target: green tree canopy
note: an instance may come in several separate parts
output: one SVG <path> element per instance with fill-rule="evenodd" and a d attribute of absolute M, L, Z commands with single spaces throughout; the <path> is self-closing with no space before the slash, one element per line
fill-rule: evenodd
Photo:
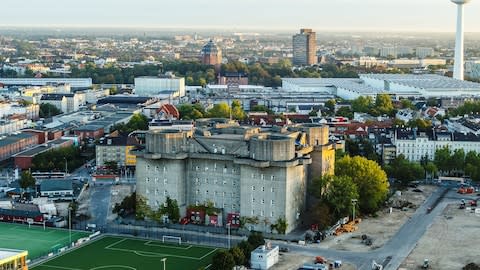
<path fill-rule="evenodd" d="M 379 112 L 382 116 L 384 114 L 387 115 L 392 116 L 394 111 L 394 109 L 392 101 L 390 95 L 383 93 L 382 94 L 378 94 L 375 103 L 375 110 Z"/>
<path fill-rule="evenodd" d="M 49 118 L 58 115 L 62 113 L 62 111 L 52 104 L 48 103 L 42 103 L 41 105 L 40 103 L 39 113 L 39 117 L 42 118 Z"/>
<path fill-rule="evenodd" d="M 352 205 L 351 200 L 360 198 L 359 196 L 356 184 L 353 181 L 351 177 L 343 175 L 344 176 L 333 176 L 330 182 L 326 196 L 326 201 L 332 211 L 336 219 L 347 216 L 351 213 L 352 209 Z"/>
<path fill-rule="evenodd" d="M 346 156 L 337 161 L 335 168 L 335 172 L 337 176 L 347 176 L 351 178 L 355 184 L 356 184 L 359 196 L 359 207 L 362 213 L 366 214 L 373 213 L 379 209 L 387 197 L 389 189 L 389 185 L 386 174 L 376 162 L 359 156 L 354 157 Z"/>
<path fill-rule="evenodd" d="M 21 177 L 19 181 L 19 184 L 22 189 L 32 188 L 35 187 L 36 182 L 35 178 L 31 175 L 31 173 L 27 171 L 23 171 L 21 175 Z"/>
<path fill-rule="evenodd" d="M 171 223 L 178 223 L 180 219 L 180 212 L 177 200 L 172 199 L 168 196 L 167 196 L 165 204 L 160 207 L 160 213 L 164 215 L 167 215 Z"/>
<path fill-rule="evenodd" d="M 373 99 L 369 96 L 361 96 L 356 99 L 354 99 L 351 103 L 352 108 L 353 112 L 357 112 L 368 113 L 373 106 Z"/>
<path fill-rule="evenodd" d="M 422 178 L 424 170 L 420 164 L 416 162 L 411 162 L 405 158 L 406 157 L 402 154 L 392 161 L 389 165 L 385 166 L 386 171 L 389 176 L 398 180 L 405 188 L 410 182 L 418 180 Z"/>
<path fill-rule="evenodd" d="M 246 118 L 246 115 L 242 107 L 242 105 L 240 101 L 238 100 L 234 100 L 231 105 L 231 107 L 232 117 L 237 120 L 242 120 Z"/>
<path fill-rule="evenodd" d="M 227 103 L 223 102 L 222 103 L 216 104 L 208 111 L 208 117 L 213 118 L 230 118 L 231 109 Z"/>
<path fill-rule="evenodd" d="M 233 255 L 230 252 L 222 250 L 223 251 L 219 251 L 213 256 L 212 261 L 211 269 L 216 270 L 221 270 L 232 269 L 235 265 L 235 259 Z"/>
<path fill-rule="evenodd" d="M 234 259 L 235 263 L 235 265 L 240 266 L 240 265 L 244 265 L 248 263 L 246 260 L 245 254 L 243 253 L 242 249 L 241 249 L 237 246 L 232 248 L 229 251 L 232 255 Z"/>
<path fill-rule="evenodd" d="M 180 114 L 180 118 L 186 120 L 195 120 L 201 118 L 203 118 L 205 114 L 205 111 L 202 105 L 198 103 L 194 103 L 196 104 L 182 104 L 177 107 L 178 110 Z"/>
<path fill-rule="evenodd" d="M 134 131 L 139 130 L 148 130 L 149 126 L 149 122 L 148 118 L 144 115 L 140 113 L 135 113 L 127 123 L 125 124 L 122 123 L 114 125 L 111 129 L 111 131 L 113 131 L 117 130 L 121 133 L 124 134 L 128 134 Z"/>

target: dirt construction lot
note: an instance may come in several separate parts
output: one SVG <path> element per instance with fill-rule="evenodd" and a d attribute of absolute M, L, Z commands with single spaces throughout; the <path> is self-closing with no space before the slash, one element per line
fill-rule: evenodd
<path fill-rule="evenodd" d="M 467 264 L 473 262 L 480 265 L 480 253 L 479 249 L 480 243 L 480 214 L 476 214 L 471 211 L 461 209 L 455 204 L 450 204 L 444 211 L 442 215 L 436 217 L 434 224 L 428 229 L 426 233 L 420 240 L 415 248 L 403 263 L 400 269 L 418 269 L 425 259 L 429 259 L 430 265 L 430 269 L 441 270 L 460 269 Z"/>
<path fill-rule="evenodd" d="M 305 264 L 312 264 L 314 260 L 314 258 L 309 256 L 305 256 L 297 254 L 280 253 L 280 258 L 278 264 L 271 268 L 273 270 L 293 270 L 297 269 L 301 267 Z M 335 269 L 344 270 L 352 270 L 356 269 L 353 265 L 343 264 L 342 267 Z"/>
<path fill-rule="evenodd" d="M 352 233 L 346 233 L 339 236 L 335 236 L 329 237 L 319 245 L 322 247 L 340 250 L 357 251 L 369 251 L 383 246 L 415 212 L 417 207 L 422 204 L 437 187 L 435 186 L 420 186 L 419 188 L 423 192 L 414 192 L 412 187 L 402 192 L 401 195 L 394 195 L 391 200 L 392 200 L 394 205 L 400 205 L 400 202 L 408 202 L 412 204 L 402 209 L 392 208 L 392 212 L 390 214 L 390 208 L 388 207 L 378 212 L 378 217 L 368 217 L 362 218 L 362 222 L 358 226 L 358 230 Z M 362 243 L 361 237 L 364 234 L 372 238 L 373 242 L 371 246 L 368 246 Z"/>

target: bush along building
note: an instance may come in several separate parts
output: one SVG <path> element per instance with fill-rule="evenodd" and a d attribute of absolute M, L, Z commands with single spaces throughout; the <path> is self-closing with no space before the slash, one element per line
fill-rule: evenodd
<path fill-rule="evenodd" d="M 137 158 L 136 170 L 137 186 L 137 194 L 153 211 L 164 205 L 168 197 L 177 201 L 184 222 L 236 227 L 243 226 L 248 229 L 269 232 L 274 228 L 284 228 L 276 231 L 288 233 L 300 223 L 300 213 L 305 210 L 307 181 L 314 176 L 333 174 L 335 152 L 329 141 L 328 127 L 310 124 L 290 127 L 263 129 L 255 127 L 244 127 L 224 119 L 196 121 L 196 131 L 166 130 L 150 130 L 146 135 L 146 146 L 144 150 L 136 152 Z"/>

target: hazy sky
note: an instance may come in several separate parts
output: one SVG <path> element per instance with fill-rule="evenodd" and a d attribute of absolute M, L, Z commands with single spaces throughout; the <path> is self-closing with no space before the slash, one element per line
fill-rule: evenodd
<path fill-rule="evenodd" d="M 283 0 L 118 0 L 82 0 L 78 1 L 68 0 L 26 0 L 22 1 L 2 0 L 2 14 L 0 18 L 0 25 L 7 26 L 25 25 L 54 26 L 94 26 L 105 27 L 116 26 L 147 27 L 190 27 L 230 29 L 296 29 L 302 27 L 309 27 L 318 30 L 395 30 L 452 32 L 455 28 L 456 7 L 448 0 Z M 465 22 L 466 32 L 480 32 L 480 0 L 473 0 L 465 9 Z"/>

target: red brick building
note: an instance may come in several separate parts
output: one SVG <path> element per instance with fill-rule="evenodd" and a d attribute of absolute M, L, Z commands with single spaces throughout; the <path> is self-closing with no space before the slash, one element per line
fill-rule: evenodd
<path fill-rule="evenodd" d="M 14 160 L 15 166 L 21 169 L 26 169 L 31 168 L 33 159 L 38 155 L 52 149 L 62 148 L 63 147 L 67 147 L 73 145 L 73 140 L 59 139 L 54 141 L 49 142 L 45 147 L 45 145 L 41 145 L 37 147 L 33 148 L 17 154 L 14 156 Z"/>
<path fill-rule="evenodd" d="M 74 133 L 79 139 L 81 141 L 85 139 L 98 139 L 104 136 L 104 130 L 103 126 L 95 125 L 85 125 L 85 126 L 74 129 Z"/>
<path fill-rule="evenodd" d="M 13 155 L 18 153 L 30 147 L 34 146 L 38 144 L 38 136 L 26 133 L 20 133 L 14 135 L 8 136 L 4 136 L 0 137 L 0 161 L 5 160 L 9 158 Z"/>

